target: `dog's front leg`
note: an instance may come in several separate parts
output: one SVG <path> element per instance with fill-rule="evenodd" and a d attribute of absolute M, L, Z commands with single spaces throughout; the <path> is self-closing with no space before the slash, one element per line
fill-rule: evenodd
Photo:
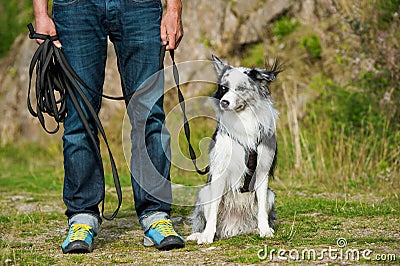
<path fill-rule="evenodd" d="M 259 158 L 263 158 L 261 161 L 260 159 L 256 169 L 256 183 L 255 189 L 257 198 L 258 210 L 258 227 L 259 233 L 261 237 L 272 237 L 275 231 L 270 227 L 269 222 L 269 218 L 268 216 L 270 211 L 273 207 L 275 199 L 272 190 L 269 194 L 268 189 L 268 183 L 269 171 L 272 166 L 274 160 L 276 143 L 274 137 L 269 144 L 271 145 L 266 145 L 262 144 L 258 146 L 258 154 Z"/>
<path fill-rule="evenodd" d="M 211 196 L 210 198 L 210 202 L 204 206 L 204 213 L 206 220 L 206 225 L 204 231 L 198 236 L 197 241 L 198 244 L 208 244 L 213 242 L 216 231 L 217 220 L 218 210 L 224 190 L 224 184 L 221 183 L 222 178 L 214 180 L 215 184 L 211 184 L 209 188 L 209 192 Z"/>
<path fill-rule="evenodd" d="M 258 208 L 258 227 L 259 233 L 261 237 L 272 237 L 274 233 L 274 230 L 269 226 L 268 217 L 268 213 L 271 203 L 268 202 L 268 195 L 267 197 L 268 189 L 268 174 L 266 173 L 260 173 L 260 174 L 257 178 L 256 188 L 256 192 Z"/>

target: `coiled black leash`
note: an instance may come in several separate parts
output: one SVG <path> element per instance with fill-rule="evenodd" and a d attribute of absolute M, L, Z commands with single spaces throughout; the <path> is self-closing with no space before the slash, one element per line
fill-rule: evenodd
<path fill-rule="evenodd" d="M 41 39 L 45 41 L 40 44 L 31 61 L 29 69 L 29 74 L 30 80 L 28 90 L 27 104 L 30 112 L 33 116 L 38 118 L 45 131 L 51 134 L 56 133 L 59 129 L 59 124 L 64 121 L 67 112 L 65 98 L 66 94 L 68 94 L 85 128 L 88 135 L 92 142 L 99 160 L 101 160 L 101 156 L 99 148 L 96 143 L 95 137 L 90 129 L 89 124 L 78 101 L 77 93 L 93 119 L 98 130 L 99 130 L 108 150 L 114 182 L 118 198 L 118 205 L 116 209 L 110 217 L 104 216 L 105 188 L 103 188 L 102 215 L 106 220 L 111 220 L 115 218 L 122 204 L 122 193 L 117 168 L 110 148 L 108 143 L 104 129 L 100 120 L 78 83 L 79 83 L 86 89 L 93 91 L 79 77 L 68 63 L 61 49 L 56 47 L 52 42 L 59 39 L 57 36 L 52 36 L 35 33 L 33 26 L 29 23 L 28 28 L 30 32 L 29 37 L 32 39 Z M 32 85 L 33 72 L 36 68 L 35 97 L 36 95 L 36 112 L 32 106 L 30 96 Z M 57 124 L 56 129 L 50 130 L 46 127 L 44 114 L 54 118 Z"/>

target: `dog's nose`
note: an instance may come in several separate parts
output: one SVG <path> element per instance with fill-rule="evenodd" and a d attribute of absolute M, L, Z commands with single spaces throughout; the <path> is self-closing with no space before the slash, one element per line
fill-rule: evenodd
<path fill-rule="evenodd" d="M 220 104 L 222 108 L 227 108 L 229 106 L 230 102 L 226 100 L 221 100 Z"/>

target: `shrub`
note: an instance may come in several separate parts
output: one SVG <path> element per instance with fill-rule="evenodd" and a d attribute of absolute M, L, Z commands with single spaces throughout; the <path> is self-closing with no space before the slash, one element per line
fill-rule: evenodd
<path fill-rule="evenodd" d="M 312 35 L 303 37 L 301 43 L 302 47 L 304 47 L 313 59 L 320 59 L 321 57 L 322 49 L 319 38 L 317 35 L 313 34 Z"/>
<path fill-rule="evenodd" d="M 298 20 L 290 18 L 286 16 L 283 17 L 275 22 L 273 26 L 273 30 L 272 31 L 275 36 L 280 40 L 285 36 L 286 36 L 293 32 L 300 24 Z"/>
<path fill-rule="evenodd" d="M 23 32 L 27 30 L 26 25 L 33 20 L 33 16 L 32 5 L 32 1 L 28 0 L 16 1 L 18 0 L 9 0 L 11 1 L 0 0 L 0 14 L 1 12 L 0 21 L 0 58 L 4 57 L 8 52 L 12 44 L 17 36 Z"/>

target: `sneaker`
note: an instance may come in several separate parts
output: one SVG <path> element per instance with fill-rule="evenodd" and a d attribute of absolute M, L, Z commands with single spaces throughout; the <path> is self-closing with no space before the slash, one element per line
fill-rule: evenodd
<path fill-rule="evenodd" d="M 160 220 L 152 223 L 149 230 L 145 232 L 144 241 L 144 246 L 154 246 L 160 250 L 169 250 L 177 248 L 183 248 L 185 245 L 184 240 L 173 228 L 171 220 Z"/>
<path fill-rule="evenodd" d="M 91 226 L 84 224 L 72 224 L 69 230 L 68 236 L 62 245 L 62 250 L 64 254 L 69 253 L 90 253 L 93 248 L 93 242 L 94 232 Z"/>

